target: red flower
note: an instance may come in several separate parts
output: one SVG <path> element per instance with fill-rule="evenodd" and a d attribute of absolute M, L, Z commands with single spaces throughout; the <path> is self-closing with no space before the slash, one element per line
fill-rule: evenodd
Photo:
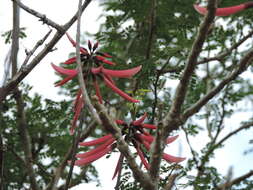
<path fill-rule="evenodd" d="M 253 2 L 249 2 L 245 3 L 234 6 L 222 8 L 217 8 L 216 11 L 215 15 L 218 16 L 228 16 L 232 14 L 234 14 L 238 12 L 246 9 L 249 8 L 253 7 Z M 205 15 L 207 13 L 207 9 L 204 7 L 202 7 L 196 4 L 193 5 L 196 11 L 203 15 Z"/>
<path fill-rule="evenodd" d="M 108 60 L 111 56 L 106 53 L 102 53 L 95 50 L 98 48 L 98 43 L 96 43 L 93 46 L 89 40 L 88 45 L 89 51 L 85 48 L 81 47 L 80 50 L 81 55 L 81 60 L 84 64 L 83 69 L 84 79 L 92 78 L 94 89 L 97 97 L 98 97 L 100 103 L 102 103 L 102 98 L 98 82 L 98 79 L 102 80 L 105 84 L 108 87 L 114 92 L 118 94 L 122 97 L 128 101 L 136 103 L 140 101 L 131 97 L 116 86 L 112 78 L 114 77 L 123 78 L 127 78 L 131 77 L 140 71 L 141 66 L 136 67 L 131 69 L 123 70 L 112 70 L 104 68 L 102 64 L 114 65 L 116 64 Z M 76 123 L 79 117 L 84 104 L 81 91 L 80 89 L 77 93 L 76 98 L 74 102 L 74 118 L 72 122 L 72 126 L 70 131 L 72 135 L 76 126 Z M 57 66 L 52 64 L 53 69 L 60 74 L 66 76 L 65 78 L 56 84 L 56 86 L 60 86 L 71 80 L 78 75 L 77 69 L 68 69 Z M 62 64 L 72 64 L 76 62 L 76 57 L 72 57 Z M 67 34 L 69 40 L 73 46 L 76 46 L 76 42 Z M 92 67 L 87 63 L 91 63 Z"/>
<path fill-rule="evenodd" d="M 147 170 L 150 168 L 145 152 L 147 152 L 150 150 L 150 146 L 154 139 L 152 135 L 145 130 L 145 128 L 152 129 L 156 129 L 157 127 L 155 125 L 143 123 L 147 116 L 146 112 L 139 120 L 133 121 L 129 124 L 121 120 L 116 120 L 117 125 L 122 126 L 121 132 L 124 138 L 128 143 L 134 146 L 141 161 L 144 166 Z M 87 152 L 83 153 L 76 154 L 76 157 L 80 159 L 75 161 L 75 165 L 79 166 L 83 166 L 89 164 L 105 155 L 110 152 L 117 147 L 116 141 L 112 135 L 109 134 L 91 141 L 78 143 L 81 146 L 97 146 L 94 148 Z M 186 158 L 177 157 L 164 153 L 163 154 L 163 159 L 170 163 L 178 163 L 184 160 Z M 114 179 L 121 168 L 124 157 L 121 153 L 112 179 Z M 177 136 L 167 138 L 166 144 L 171 143 L 176 140 L 178 136 Z"/>

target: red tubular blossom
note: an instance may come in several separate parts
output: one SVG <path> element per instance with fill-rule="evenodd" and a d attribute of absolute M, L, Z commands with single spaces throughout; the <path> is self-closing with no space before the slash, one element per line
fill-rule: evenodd
<path fill-rule="evenodd" d="M 70 58 L 63 63 L 64 64 L 68 64 L 66 65 L 71 64 L 72 64 L 76 62 L 76 57 L 71 57 L 73 58 Z"/>
<path fill-rule="evenodd" d="M 75 76 L 76 75 L 71 75 L 65 78 L 61 81 L 55 84 L 56 88 L 58 86 L 60 86 L 66 83 L 70 80 L 72 80 Z"/>
<path fill-rule="evenodd" d="M 91 141 L 86 142 L 82 142 L 78 144 L 81 146 L 92 146 L 104 143 L 105 142 L 108 140 L 113 138 L 114 137 L 110 134 L 108 135 L 106 135 L 104 136 Z"/>
<path fill-rule="evenodd" d="M 79 166 L 83 166 L 89 164 L 94 161 L 102 157 L 106 154 L 110 152 L 112 150 L 112 146 L 109 146 L 107 147 L 101 151 L 95 154 L 82 159 L 78 160 L 75 161 L 75 165 Z"/>
<path fill-rule="evenodd" d="M 218 16 L 228 16 L 232 14 L 234 14 L 240 11 L 244 10 L 253 6 L 253 2 L 249 2 L 247 3 L 241 4 L 234 6 L 222 8 L 217 8 L 216 11 L 215 15 Z M 204 7 L 202 7 L 196 4 L 193 5 L 196 11 L 203 15 L 207 14 L 207 9 Z"/>
<path fill-rule="evenodd" d="M 122 125 L 126 124 L 124 121 L 120 120 L 116 120 L 116 122 L 118 125 Z"/>
<path fill-rule="evenodd" d="M 167 138 L 166 143 L 169 144 L 173 142 L 177 139 L 179 135 L 175 135 L 177 136 L 169 137 Z"/>
<path fill-rule="evenodd" d="M 141 124 L 141 127 L 149 129 L 157 129 L 157 126 L 150 124 Z"/>
<path fill-rule="evenodd" d="M 116 177 L 119 171 L 122 166 L 122 164 L 124 157 L 122 153 L 121 152 L 116 166 L 112 179 L 112 180 Z"/>
<path fill-rule="evenodd" d="M 101 73 L 102 67 L 102 66 L 95 68 L 91 68 L 91 71 L 94 75 L 95 74 Z"/>
<path fill-rule="evenodd" d="M 76 43 L 67 32 L 66 34 L 69 40 L 74 47 L 76 47 Z M 80 48 L 80 52 L 86 55 L 88 54 L 88 52 L 85 48 L 81 47 Z"/>
<path fill-rule="evenodd" d="M 97 56 L 99 55 L 95 56 L 96 59 L 103 62 L 104 63 L 111 65 L 115 65 L 115 63 L 108 60 L 101 56 Z"/>
<path fill-rule="evenodd" d="M 181 157 L 177 157 L 164 153 L 163 154 L 163 159 L 166 160 L 166 161 L 172 163 L 170 162 L 178 163 L 183 161 L 184 160 L 186 159 Z"/>
<path fill-rule="evenodd" d="M 71 135 L 75 134 L 74 133 L 74 131 L 76 127 L 76 123 L 81 113 L 81 111 L 84 105 L 83 99 L 81 97 L 83 96 L 80 96 L 77 101 L 75 106 L 75 110 L 74 110 L 75 112 L 71 127 L 70 132 Z"/>
<path fill-rule="evenodd" d="M 103 102 L 101 94 L 100 89 L 97 83 L 97 80 L 95 79 L 94 78 L 93 83 L 95 88 L 96 96 L 98 97 L 100 105 L 101 104 L 103 103 Z"/>
<path fill-rule="evenodd" d="M 143 165 L 144 165 L 147 170 L 149 170 L 150 166 L 149 164 L 145 158 L 145 157 L 143 153 L 138 146 L 136 147 L 137 153 L 139 156 Z"/>
<path fill-rule="evenodd" d="M 80 88 L 77 93 L 76 98 L 74 102 L 74 111 L 76 109 L 80 98 L 81 98 L 82 92 Z"/>
<path fill-rule="evenodd" d="M 137 126 L 142 124 L 146 118 L 147 117 L 147 113 L 145 112 L 143 116 L 137 120 L 132 122 L 132 124 Z"/>
<path fill-rule="evenodd" d="M 110 76 L 115 77 L 123 78 L 127 78 L 131 77 L 137 73 L 141 70 L 142 66 L 139 66 L 131 69 L 123 70 L 114 70 L 106 69 L 102 67 L 101 72 Z"/>
<path fill-rule="evenodd" d="M 99 43 L 97 42 L 96 42 L 93 47 L 93 51 L 95 51 L 98 47 Z"/>
<path fill-rule="evenodd" d="M 105 84 L 115 92 L 127 100 L 134 103 L 138 103 L 140 101 L 135 99 L 134 99 L 124 92 L 122 91 L 113 84 L 105 77 L 103 75 L 103 77 Z"/>
<path fill-rule="evenodd" d="M 52 63 L 51 64 L 54 70 L 61 74 L 71 76 L 76 76 L 78 73 L 79 72 L 75 69 L 67 69 L 57 66 Z"/>
<path fill-rule="evenodd" d="M 104 53 L 100 52 L 96 52 L 96 54 L 107 58 L 112 58 L 112 56 L 107 53 L 102 52 Z"/>
<path fill-rule="evenodd" d="M 77 159 L 78 158 L 82 158 L 89 157 L 91 155 L 97 154 L 97 153 L 102 151 L 103 150 L 108 146 L 112 144 L 115 140 L 114 138 L 112 138 L 108 139 L 108 140 L 103 143 L 105 144 L 100 145 L 97 147 L 87 152 L 79 154 L 76 154 Z"/>

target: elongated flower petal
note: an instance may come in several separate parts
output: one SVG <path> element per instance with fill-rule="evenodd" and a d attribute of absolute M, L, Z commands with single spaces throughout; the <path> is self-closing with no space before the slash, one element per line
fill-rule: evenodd
<path fill-rule="evenodd" d="M 122 153 L 121 152 L 116 166 L 112 179 L 112 180 L 116 177 L 119 171 L 122 167 L 122 165 L 124 157 Z"/>
<path fill-rule="evenodd" d="M 112 58 L 112 56 L 107 53 L 101 52 L 96 52 L 96 54 L 107 58 Z"/>
<path fill-rule="evenodd" d="M 100 158 L 111 151 L 112 149 L 112 147 L 110 146 L 108 147 L 107 147 L 101 151 L 95 154 L 90 156 L 83 159 L 82 159 L 75 161 L 75 165 L 79 166 L 83 166 L 88 164 Z"/>
<path fill-rule="evenodd" d="M 234 6 L 222 8 L 217 8 L 216 11 L 215 15 L 218 16 L 228 16 L 230 15 L 238 12 L 251 7 L 253 6 L 253 3 L 251 2 L 247 2 L 249 3 L 246 3 Z M 196 4 L 194 4 L 194 7 L 196 11 L 203 15 L 207 14 L 207 9 L 204 7 L 202 7 Z"/>
<path fill-rule="evenodd" d="M 51 64 L 54 70 L 61 74 L 70 76 L 74 76 L 77 75 L 78 71 L 75 69 L 67 69 L 57 66 L 52 63 Z"/>
<path fill-rule="evenodd" d="M 93 82 L 93 84 L 95 88 L 96 96 L 98 97 L 100 105 L 101 104 L 103 103 L 102 97 L 99 86 L 96 79 L 94 79 Z"/>
<path fill-rule="evenodd" d="M 143 116 L 137 120 L 132 122 L 134 126 L 135 124 L 137 126 L 142 124 L 146 118 L 147 117 L 147 113 L 145 112 Z"/>
<path fill-rule="evenodd" d="M 181 157 L 177 157 L 164 153 L 163 154 L 163 159 L 166 160 L 166 161 L 172 163 L 170 162 L 178 163 L 186 159 Z"/>
<path fill-rule="evenodd" d="M 76 62 L 76 57 L 71 57 L 73 58 L 70 58 L 63 63 L 65 64 L 72 64 Z"/>
<path fill-rule="evenodd" d="M 108 146 L 112 144 L 115 140 L 114 138 L 110 138 L 110 139 L 104 142 L 104 144 L 100 145 L 97 147 L 87 152 L 79 154 L 76 154 L 76 157 L 79 158 L 84 158 L 97 153 L 101 151 L 107 147 Z"/>
<path fill-rule="evenodd" d="M 105 78 L 106 77 L 112 84 L 116 84 L 115 83 L 111 76 L 106 74 L 103 74 Z"/>
<path fill-rule="evenodd" d="M 157 129 L 157 126 L 150 124 L 141 124 L 141 127 L 149 129 Z"/>
<path fill-rule="evenodd" d="M 96 59 L 103 62 L 104 63 L 111 65 L 115 65 L 115 63 L 108 60 L 101 56 L 95 56 Z"/>
<path fill-rule="evenodd" d="M 91 72 L 94 74 L 96 74 L 101 73 L 102 67 L 101 66 L 96 68 L 91 68 Z"/>
<path fill-rule="evenodd" d="M 139 138 L 140 138 L 145 141 L 146 141 L 150 144 L 153 142 L 154 138 L 153 136 L 146 132 L 145 136 L 144 134 L 138 134 Z M 175 136 L 166 138 L 168 139 L 166 139 L 166 144 L 169 144 L 175 141 L 178 137 L 178 135 Z"/>
<path fill-rule="evenodd" d="M 118 125 L 122 125 L 126 124 L 124 121 L 120 120 L 116 120 L 116 122 Z"/>
<path fill-rule="evenodd" d="M 166 143 L 169 144 L 173 142 L 177 139 L 179 135 L 175 135 L 177 136 L 169 137 L 167 138 Z"/>
<path fill-rule="evenodd" d="M 135 99 L 134 99 L 124 92 L 119 89 L 113 84 L 105 77 L 103 75 L 103 78 L 105 82 L 105 84 L 115 92 L 127 100 L 134 103 L 138 103 L 140 101 Z"/>
<path fill-rule="evenodd" d="M 113 77 L 126 78 L 132 77 L 134 75 L 139 72 L 142 67 L 143 66 L 139 66 L 131 69 L 123 70 L 113 70 L 102 68 L 101 72 L 111 76 Z"/>
<path fill-rule="evenodd" d="M 139 156 L 143 165 L 144 165 L 147 170 L 149 170 L 150 166 L 149 164 L 145 158 L 145 157 L 143 153 L 138 146 L 136 147 L 137 153 Z"/>
<path fill-rule="evenodd" d="M 69 40 L 74 47 L 76 47 L 76 42 L 72 39 L 68 33 L 66 33 L 67 36 Z M 80 48 L 80 52 L 86 55 L 88 54 L 88 52 L 85 48 L 81 47 Z"/>
<path fill-rule="evenodd" d="M 56 88 L 58 86 L 61 86 L 66 83 L 70 80 L 72 80 L 75 76 L 76 75 L 71 75 L 65 78 L 59 82 L 55 84 Z"/>
<path fill-rule="evenodd" d="M 103 143 L 108 140 L 112 138 L 113 138 L 111 134 L 107 134 L 109 135 L 106 135 L 102 137 L 86 142 L 82 142 L 78 144 L 81 146 L 92 146 L 97 145 Z"/>
<path fill-rule="evenodd" d="M 82 98 L 81 97 L 83 96 L 80 96 L 78 100 L 77 104 L 74 111 L 75 111 L 74 117 L 72 123 L 70 131 L 70 134 L 73 135 L 74 133 L 74 131 L 76 127 L 76 122 L 77 122 L 79 117 L 81 113 L 81 111 L 84 105 L 84 102 Z"/>
<path fill-rule="evenodd" d="M 81 98 L 82 92 L 80 88 L 77 93 L 76 98 L 74 102 L 74 111 L 76 109 L 80 98 Z"/>
<path fill-rule="evenodd" d="M 164 153 L 163 153 L 162 157 L 164 157 L 162 158 L 168 162 L 173 162 L 178 163 L 186 159 L 181 157 L 177 157 Z M 146 149 L 149 150 L 150 150 L 150 144 L 146 141 L 144 141 L 142 142 Z"/>

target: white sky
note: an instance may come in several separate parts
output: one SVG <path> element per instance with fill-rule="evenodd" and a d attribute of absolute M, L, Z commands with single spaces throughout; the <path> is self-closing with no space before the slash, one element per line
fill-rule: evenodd
<path fill-rule="evenodd" d="M 44 98 L 48 98 L 56 100 L 62 100 L 64 97 L 57 95 L 58 89 L 54 87 L 54 82 L 58 79 L 55 75 L 53 70 L 50 65 L 51 62 L 57 64 L 62 61 L 67 59 L 69 52 L 75 51 L 69 42 L 66 37 L 63 37 L 57 45 L 57 50 L 49 54 L 24 80 L 33 86 L 32 93 L 37 92 L 43 95 Z M 245 156 L 241 155 L 247 146 L 248 147 L 248 142 L 251 137 L 252 129 L 237 135 L 227 142 L 225 148 L 223 148 L 216 153 L 216 158 L 210 163 L 215 166 L 224 174 L 226 174 L 230 165 L 234 165 L 235 173 L 236 176 L 246 173 L 251 169 L 249 166 L 253 161 L 252 154 Z M 78 1 L 74 1 L 48 0 L 41 1 L 27 0 L 24 3 L 30 7 L 42 13 L 45 13 L 47 17 L 58 23 L 63 24 L 68 21 L 76 10 Z M 26 33 L 28 38 L 21 40 L 19 56 L 20 63 L 22 63 L 25 55 L 24 53 L 25 49 L 31 50 L 37 41 L 43 37 L 48 31 L 48 27 L 40 23 L 38 19 L 23 11 L 21 11 L 21 27 L 27 27 Z M 86 188 L 99 190 L 106 189 L 113 189 L 116 180 L 112 181 L 111 179 L 114 171 L 118 156 L 113 156 L 109 159 L 100 159 L 95 162 L 100 177 L 102 188 L 96 187 L 93 183 L 81 185 L 72 189 L 77 190 Z M 98 2 L 94 0 L 83 14 L 81 28 L 82 33 L 87 32 L 94 33 L 98 30 L 103 18 L 96 20 L 103 10 L 98 7 Z M 0 34 L 12 28 L 11 18 L 12 18 L 12 0 L 2 1 L 0 8 L 0 24 L 1 22 Z M 180 142 L 182 145 L 182 156 L 186 157 L 190 156 L 190 152 L 185 142 L 183 133 L 180 133 L 180 137 L 173 145 L 166 149 L 167 152 L 177 156 L 179 144 Z M 3 37 L 0 37 L 0 80 L 2 79 L 3 71 L 3 65 L 5 57 L 11 45 L 5 45 Z M 239 113 L 238 117 L 229 121 L 230 126 L 226 128 L 226 132 L 231 131 L 239 126 L 239 121 L 248 120 L 246 119 L 253 115 L 249 113 Z M 198 145 L 206 142 L 206 135 L 201 134 L 196 138 L 192 138 L 191 141 L 194 147 L 201 147 Z M 75 38 L 76 25 L 74 25 L 68 32 Z"/>

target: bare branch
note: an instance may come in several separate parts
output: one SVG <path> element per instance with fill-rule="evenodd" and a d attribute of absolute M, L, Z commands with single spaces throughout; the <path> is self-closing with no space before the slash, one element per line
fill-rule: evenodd
<path fill-rule="evenodd" d="M 65 31 L 62 26 L 59 25 L 53 21 L 51 19 L 47 18 L 45 14 L 42 14 L 30 8 L 22 3 L 18 0 L 11 0 L 15 2 L 20 6 L 18 7 L 20 7 L 27 12 L 31 14 L 40 19 L 43 23 L 44 24 L 46 24 L 54 28 L 58 31 L 64 34 L 65 32 Z"/>
<path fill-rule="evenodd" d="M 174 187 L 176 179 L 177 178 L 179 174 L 171 174 L 173 175 L 169 176 L 168 182 L 164 188 L 164 190 L 172 190 L 173 186 Z"/>
<path fill-rule="evenodd" d="M 225 57 L 231 54 L 233 50 L 237 49 L 237 48 L 253 35 L 253 30 L 250 32 L 240 40 L 229 48 L 226 52 L 221 53 L 214 57 L 206 58 L 205 58 L 201 61 L 200 61 L 196 64 L 201 64 L 206 63 L 208 62 L 217 60 L 220 61 Z"/>
<path fill-rule="evenodd" d="M 25 66 L 28 62 L 31 56 L 34 54 L 38 47 L 42 45 L 46 40 L 49 36 L 52 31 L 53 30 L 49 30 L 49 31 L 42 39 L 38 41 L 32 50 L 28 52 L 27 56 L 24 61 L 22 65 L 23 66 Z"/>
<path fill-rule="evenodd" d="M 247 69 L 253 59 L 253 49 L 247 53 L 242 59 L 240 62 L 238 67 L 233 72 L 229 74 L 215 87 L 207 94 L 198 101 L 184 112 L 182 118 L 183 121 L 185 121 L 191 116 L 196 113 L 210 100 L 216 95 L 228 84 L 232 81 Z"/>
<path fill-rule="evenodd" d="M 246 123 L 240 127 L 233 131 L 228 134 L 224 137 L 218 142 L 212 146 L 210 146 L 210 148 L 206 153 L 204 156 L 200 165 L 199 168 L 203 168 L 205 164 L 208 160 L 208 158 L 214 151 L 215 150 L 220 146 L 227 140 L 234 135 L 243 130 L 248 129 L 253 126 L 253 122 L 249 122 L 247 123 Z"/>
<path fill-rule="evenodd" d="M 252 170 L 247 173 L 243 175 L 228 182 L 224 184 L 218 186 L 217 190 L 224 190 L 229 189 L 234 185 L 238 184 L 248 178 L 252 176 L 253 176 L 253 170 Z"/>

